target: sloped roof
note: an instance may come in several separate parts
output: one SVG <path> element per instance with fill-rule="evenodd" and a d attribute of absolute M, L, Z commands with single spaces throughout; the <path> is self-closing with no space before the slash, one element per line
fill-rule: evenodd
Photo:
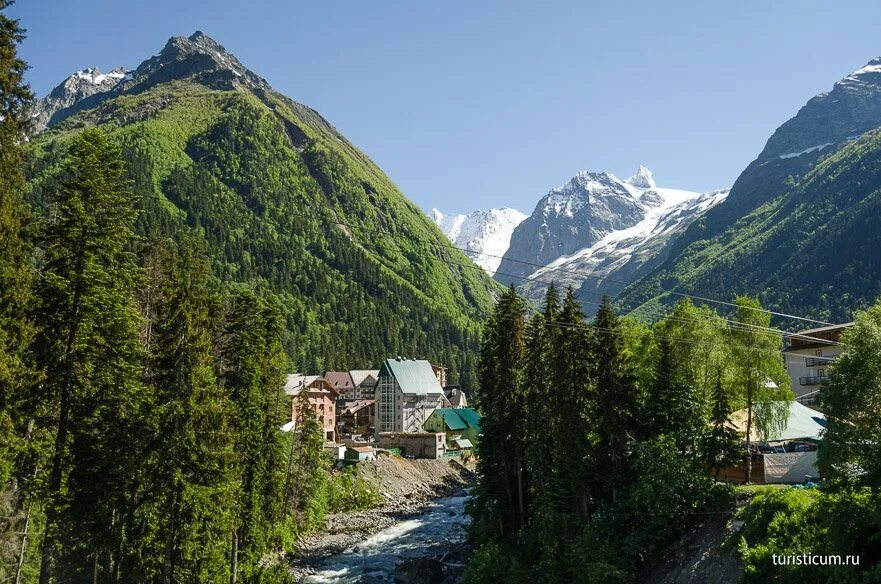
<path fill-rule="evenodd" d="M 819 440 L 826 425 L 826 418 L 823 413 L 809 408 L 798 402 L 792 401 L 788 402 L 789 408 L 787 421 L 782 429 L 767 437 L 762 436 L 758 428 L 754 426 L 751 432 L 751 439 L 755 442 L 773 442 L 804 439 Z M 731 426 L 739 432 L 746 432 L 747 410 L 743 409 L 730 414 Z"/>
<path fill-rule="evenodd" d="M 357 400 L 347 404 L 342 408 L 341 414 L 353 414 L 363 409 L 371 406 L 375 404 L 375 400 L 366 399 L 364 400 Z"/>
<path fill-rule="evenodd" d="M 467 407 L 467 399 L 464 390 L 457 386 L 452 386 L 450 387 L 445 387 L 444 390 L 445 395 L 450 403 L 452 407 Z"/>
<path fill-rule="evenodd" d="M 475 429 L 478 433 L 482 432 L 480 425 L 480 416 L 473 408 L 439 408 L 432 412 L 442 418 L 446 427 L 450 430 L 464 430 L 470 427 Z"/>
<path fill-rule="evenodd" d="M 437 394 L 443 395 L 443 389 L 439 383 L 430 363 L 426 360 L 387 359 L 382 368 L 394 376 L 403 393 L 416 395 Z"/>
<path fill-rule="evenodd" d="M 379 370 L 351 370 L 349 373 L 352 379 L 355 386 L 360 386 L 368 377 L 372 377 L 374 380 L 378 378 Z"/>
<path fill-rule="evenodd" d="M 339 372 L 329 371 L 325 373 L 324 377 L 332 387 L 338 391 L 341 391 L 354 388 L 354 384 L 351 376 L 349 372 Z"/>
<path fill-rule="evenodd" d="M 305 388 L 310 389 L 318 388 L 319 391 L 330 393 L 337 393 L 335 390 L 329 391 L 323 387 L 327 382 L 322 376 L 314 375 L 306 375 L 295 373 L 287 375 L 284 390 L 287 395 L 296 396 Z"/>

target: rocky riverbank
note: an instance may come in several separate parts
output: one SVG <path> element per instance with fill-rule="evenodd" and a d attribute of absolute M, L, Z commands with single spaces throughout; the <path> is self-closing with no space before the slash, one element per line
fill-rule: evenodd
<path fill-rule="evenodd" d="M 374 463 L 361 463 L 358 471 L 371 485 L 382 493 L 385 501 L 379 508 L 332 515 L 327 518 L 325 529 L 306 538 L 300 542 L 293 564 L 295 578 L 299 581 L 314 573 L 323 562 L 363 542 L 375 534 L 399 524 L 414 520 L 424 514 L 431 503 L 438 498 L 463 494 L 466 487 L 472 484 L 475 478 L 473 468 L 453 459 L 429 460 L 410 460 L 397 457 L 382 456 Z M 426 549 L 422 557 L 403 560 L 399 567 L 400 576 L 395 578 L 403 582 L 442 582 L 436 578 L 417 580 L 410 576 L 439 575 L 445 562 L 448 572 L 464 563 L 464 551 L 459 543 L 447 545 L 435 545 Z M 371 577 L 366 574 L 364 582 L 371 582 Z"/>

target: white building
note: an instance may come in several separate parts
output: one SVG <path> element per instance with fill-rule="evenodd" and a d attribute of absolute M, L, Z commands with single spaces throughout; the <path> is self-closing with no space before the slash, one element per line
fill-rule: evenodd
<path fill-rule="evenodd" d="M 843 351 L 843 346 L 838 344 L 842 332 L 855 324 L 851 322 L 843 324 L 799 331 L 796 336 L 790 337 L 790 346 L 783 352 L 787 370 L 791 379 L 791 386 L 797 401 L 807 405 L 815 404 L 818 393 L 821 387 L 829 382 L 830 367 Z"/>
<path fill-rule="evenodd" d="M 442 407 L 445 399 L 443 389 L 430 363 L 425 360 L 405 359 L 399 358 L 386 360 L 379 371 L 375 397 L 376 401 L 376 419 L 375 430 L 377 434 L 389 432 L 422 432 L 422 426 L 435 409 Z"/>

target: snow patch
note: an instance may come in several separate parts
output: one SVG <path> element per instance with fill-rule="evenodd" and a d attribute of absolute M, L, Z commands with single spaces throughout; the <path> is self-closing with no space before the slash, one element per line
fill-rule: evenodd
<path fill-rule="evenodd" d="M 509 247 L 511 236 L 514 230 L 527 216 L 519 211 L 509 208 L 497 208 L 484 211 L 478 210 L 468 214 L 445 214 L 437 209 L 432 209 L 429 215 L 432 221 L 439 227 L 455 246 L 469 251 L 469 256 L 481 267 L 491 275 L 495 273 L 501 262 L 502 257 Z"/>
<path fill-rule="evenodd" d="M 816 151 L 820 151 L 824 149 L 829 146 L 834 144 L 830 142 L 810 147 L 804 150 L 797 152 L 783 154 L 778 157 L 781 159 L 788 159 L 793 158 Z"/>

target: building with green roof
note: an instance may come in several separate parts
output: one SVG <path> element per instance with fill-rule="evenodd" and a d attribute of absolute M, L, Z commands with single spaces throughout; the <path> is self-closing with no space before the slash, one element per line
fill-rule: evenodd
<path fill-rule="evenodd" d="M 430 432 L 444 432 L 447 436 L 448 449 L 467 450 L 477 447 L 482 430 L 480 424 L 480 415 L 472 408 L 438 408 L 431 414 L 423 425 L 424 430 Z"/>
<path fill-rule="evenodd" d="M 387 359 L 380 368 L 377 381 L 376 398 L 376 410 L 377 420 L 375 426 L 377 433 L 394 432 L 422 432 L 423 424 L 435 410 L 443 405 L 444 393 L 436 373 L 429 362 L 425 360 L 405 359 L 399 357 L 395 359 Z"/>

